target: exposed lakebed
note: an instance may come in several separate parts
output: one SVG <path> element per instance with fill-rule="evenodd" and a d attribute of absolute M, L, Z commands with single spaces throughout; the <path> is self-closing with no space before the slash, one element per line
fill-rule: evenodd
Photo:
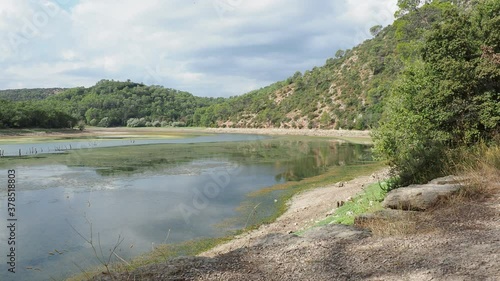
<path fill-rule="evenodd" d="M 276 212 L 281 190 L 271 190 L 249 199 L 248 195 L 273 185 L 319 175 L 330 169 L 371 161 L 369 147 L 330 140 L 299 137 L 283 137 L 273 138 L 254 135 L 226 135 L 222 134 L 180 138 L 93 140 L 84 140 L 85 143 L 97 143 L 97 149 L 75 146 L 83 140 L 69 140 L 41 143 L 10 144 L 15 152 L 20 144 L 28 148 L 37 145 L 47 147 L 71 145 L 72 150 L 56 154 L 38 154 L 27 157 L 8 157 L 0 160 L 0 177 L 7 179 L 7 170 L 15 169 L 17 178 L 16 213 L 18 219 L 16 234 L 16 275 L 7 275 L 6 256 L 0 256 L 0 280 L 58 280 L 100 264 L 90 244 L 90 239 L 100 256 L 108 257 L 116 245 L 115 254 L 124 259 L 129 259 L 148 251 L 162 243 L 176 243 L 196 238 L 222 236 L 233 230 L 242 228 Z M 0 221 L 7 222 L 6 192 L 0 194 L 1 208 Z M 249 217 L 249 211 L 241 206 L 258 206 L 258 211 Z M 0 231 L 0 241 L 7 241 L 7 231 Z M 112 253 L 113 261 L 118 258 Z M 1 248 L 8 246 L 3 242 Z"/>

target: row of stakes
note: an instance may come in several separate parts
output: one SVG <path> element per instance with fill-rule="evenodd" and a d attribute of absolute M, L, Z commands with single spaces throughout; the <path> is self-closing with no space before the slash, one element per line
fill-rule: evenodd
<path fill-rule="evenodd" d="M 70 143 L 69 146 L 59 146 L 55 147 L 53 151 L 57 152 L 61 152 L 72 149 L 72 145 Z M 38 148 L 34 147 L 30 148 L 25 152 L 24 155 L 37 155 L 39 152 Z M 4 157 L 5 155 L 5 150 L 0 149 L 0 157 Z M 23 156 L 23 153 L 21 149 L 20 150 L 19 148 L 18 153 L 19 156 Z M 43 153 L 45 149 L 41 148 L 40 148 L 40 153 Z M 91 145 L 96 146 L 97 146 L 97 143 Z M 49 147 L 48 151 L 51 151 Z"/>
<path fill-rule="evenodd" d="M 58 152 L 62 152 L 67 150 L 71 150 L 73 145 L 69 144 L 69 148 L 65 145 L 64 147 L 60 146 L 54 148 L 54 151 Z M 38 149 L 34 147 L 30 148 L 29 149 L 24 155 L 34 155 L 38 154 Z M 91 142 L 90 144 L 89 142 L 89 147 L 94 147 L 98 146 L 98 143 L 96 142 Z M 5 151 L 5 150 L 0 149 L 0 157 L 4 157 Z M 18 155 L 21 156 L 23 155 L 22 151 L 20 148 L 19 151 Z M 44 152 L 43 148 L 41 148 L 40 150 L 40 154 Z M 135 144 L 135 140 L 131 140 L 130 142 Z M 47 150 L 50 151 L 50 150 L 51 149 Z"/>

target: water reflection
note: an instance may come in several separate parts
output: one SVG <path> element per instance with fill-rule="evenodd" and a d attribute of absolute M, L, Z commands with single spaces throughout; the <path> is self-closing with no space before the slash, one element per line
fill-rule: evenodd
<path fill-rule="evenodd" d="M 76 154 L 54 155 L 39 159 L 26 159 L 13 165 L 5 162 L 0 165 L 0 175 L 7 175 L 6 169 L 15 168 L 19 176 L 18 206 L 19 228 L 17 236 L 20 246 L 18 252 L 18 272 L 13 279 L 11 275 L 6 275 L 6 255 L 0 256 L 0 280 L 40 280 L 61 279 L 71 274 L 80 272 L 79 267 L 85 268 L 99 264 L 91 247 L 81 236 L 100 240 L 100 247 L 106 254 L 113 248 L 119 236 L 125 238 L 117 250 L 120 257 L 128 259 L 150 250 L 153 246 L 164 242 L 170 228 L 168 242 L 173 243 L 201 237 L 221 236 L 226 231 L 215 226 L 220 222 L 233 217 L 237 214 L 236 209 L 247 199 L 246 194 L 279 183 L 298 180 L 320 174 L 335 165 L 348 165 L 371 159 L 367 148 L 360 145 L 342 144 L 336 142 L 287 138 L 245 142 L 192 144 L 169 144 L 84 150 Z M 0 193 L 0 210 L 5 210 L 6 193 Z M 269 198 L 263 198 L 262 206 L 273 203 L 272 193 Z M 6 241 L 5 231 L 0 231 L 0 241 Z M 6 213 L 1 211 L 0 221 L 6 221 Z"/>

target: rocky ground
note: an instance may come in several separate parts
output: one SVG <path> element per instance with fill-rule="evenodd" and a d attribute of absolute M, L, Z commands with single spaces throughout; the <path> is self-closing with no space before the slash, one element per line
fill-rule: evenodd
<path fill-rule="evenodd" d="M 289 233 L 309 226 L 331 212 L 336 202 L 361 191 L 368 183 L 376 181 L 383 174 L 378 174 L 368 177 L 362 177 L 340 186 L 336 185 L 309 191 L 294 198 L 287 213 L 274 223 L 244 235 L 197 257 L 179 258 L 166 263 L 148 266 L 127 273 L 97 276 L 95 280 L 319 280 L 500 280 L 500 184 L 494 181 L 489 195 L 469 199 L 449 200 L 423 212 L 414 213 L 402 222 L 389 223 L 379 226 L 385 231 L 373 231 L 349 226 L 331 225 L 312 229 L 300 237 Z"/>

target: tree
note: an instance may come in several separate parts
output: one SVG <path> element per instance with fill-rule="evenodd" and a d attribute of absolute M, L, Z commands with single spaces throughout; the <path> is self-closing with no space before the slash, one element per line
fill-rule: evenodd
<path fill-rule="evenodd" d="M 399 10 L 395 12 L 395 17 L 398 18 L 410 12 L 412 12 L 418 9 L 418 7 L 421 3 L 421 0 L 398 0 L 397 4 L 399 8 Z M 425 0 L 425 2 L 428 2 L 428 0 Z"/>
<path fill-rule="evenodd" d="M 382 25 L 376 25 L 370 28 L 370 34 L 374 37 L 378 35 L 383 28 Z"/>
<path fill-rule="evenodd" d="M 328 128 L 331 122 L 331 118 L 329 113 L 325 111 L 324 111 L 321 116 L 320 119 L 321 126 L 324 128 Z"/>
<path fill-rule="evenodd" d="M 337 50 L 335 54 L 335 58 L 341 58 L 345 55 L 345 51 L 341 49 Z"/>
<path fill-rule="evenodd" d="M 442 144 L 446 138 L 436 130 L 435 124 L 432 120 L 432 112 L 429 107 L 429 101 L 425 99 L 426 94 L 422 94 L 423 90 L 432 93 L 435 81 L 426 74 L 424 63 L 420 61 L 408 67 L 401 78 L 394 86 L 385 108 L 384 115 L 379 127 L 372 134 L 375 144 L 374 152 L 380 157 L 387 160 L 394 176 L 399 177 L 398 185 L 406 185 L 411 183 L 424 182 L 440 173 L 439 167 L 440 162 L 443 158 Z"/>
<path fill-rule="evenodd" d="M 400 185 L 426 181 L 438 175 L 446 162 L 446 152 L 458 147 L 473 145 L 481 140 L 489 141 L 495 138 L 500 132 L 500 37 L 497 32 L 500 27 L 500 0 L 487 0 L 477 5 L 476 9 L 466 12 L 456 7 L 448 10 L 444 21 L 431 30 L 424 45 L 422 59 L 410 64 L 400 79 L 394 86 L 386 106 L 380 126 L 373 134 L 377 154 L 387 160 L 393 171 L 399 178 Z"/>

